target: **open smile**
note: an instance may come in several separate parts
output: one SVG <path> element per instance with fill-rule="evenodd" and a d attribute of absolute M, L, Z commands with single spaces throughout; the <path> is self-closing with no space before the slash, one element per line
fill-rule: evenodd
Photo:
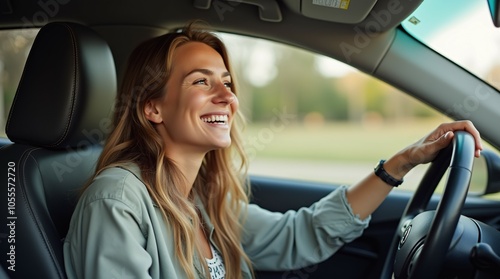
<path fill-rule="evenodd" d="M 228 125 L 229 121 L 228 120 L 228 115 L 206 115 L 199 118 L 204 122 L 209 124 L 220 125 Z"/>

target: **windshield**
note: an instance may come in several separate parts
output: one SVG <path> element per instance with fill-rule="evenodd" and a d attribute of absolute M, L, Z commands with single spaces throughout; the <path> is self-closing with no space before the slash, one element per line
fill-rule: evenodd
<path fill-rule="evenodd" d="M 433 0 L 435 1 L 423 1 L 419 8 L 403 22 L 403 26 L 407 32 L 434 50 L 490 84 L 500 91 L 500 28 L 495 27 L 491 18 L 487 1 L 473 1 L 467 0 L 445 1 Z"/>

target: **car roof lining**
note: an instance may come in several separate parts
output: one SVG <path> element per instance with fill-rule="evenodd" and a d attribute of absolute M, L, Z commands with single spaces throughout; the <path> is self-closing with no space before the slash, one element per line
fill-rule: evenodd
<path fill-rule="evenodd" d="M 363 71 L 371 73 L 375 70 L 393 40 L 395 27 L 423 1 L 421 0 L 376 0 L 352 2 L 346 11 L 318 5 L 316 12 L 307 10 L 308 1 L 296 0 L 239 0 L 235 1 L 211 0 L 186 1 L 182 0 L 170 1 L 146 0 L 142 1 L 124 0 L 101 1 L 97 0 L 79 1 L 75 0 L 33 1 L 20 0 L 11 3 L 11 11 L 0 17 L 0 24 L 3 28 L 38 27 L 53 21 L 71 21 L 88 25 L 99 31 L 111 45 L 132 45 L 128 49 L 136 45 L 139 41 L 158 34 L 155 30 L 172 30 L 181 27 L 191 20 L 200 19 L 209 23 L 215 30 L 264 38 L 297 46 L 329 56 L 358 68 Z M 260 20 L 266 2 L 276 3 L 271 7 L 279 8 L 283 18 L 278 22 Z M 134 14 L 126 14 L 116 7 L 124 7 L 135 10 Z M 123 53 L 117 53 L 118 67 L 120 70 Z M 119 33 L 126 36 L 118 36 L 106 31 L 114 28 Z M 211 4 L 209 9 L 200 9 L 200 3 Z M 308 36 L 312 31 L 317 36 Z M 144 35 L 137 31 L 144 29 Z M 314 3 L 327 3 L 319 0 Z"/>
<path fill-rule="evenodd" d="M 148 22 L 159 25 L 166 18 L 182 15 L 198 16 L 193 9 L 199 10 L 199 15 L 210 13 L 211 21 L 219 20 L 224 22 L 224 14 L 243 14 L 249 6 L 251 14 L 259 17 L 262 21 L 283 23 L 290 14 L 295 14 L 317 20 L 363 26 L 380 20 L 377 16 L 384 17 L 382 24 L 377 27 L 380 31 L 386 31 L 395 27 L 420 5 L 423 0 L 376 0 L 354 1 L 300 0 L 195 0 L 191 1 L 177 0 L 145 0 L 141 1 L 125 0 L 110 0 L 106 1 L 94 0 L 80 1 L 74 0 L 31 1 L 27 0 L 3 0 L 0 9 L 2 16 L 0 22 L 3 27 L 10 25 L 16 27 L 32 25 L 38 26 L 45 25 L 48 21 L 70 19 L 80 21 L 87 25 L 92 25 L 105 22 L 126 23 L 133 23 Z M 132 15 L 121 12 L 123 7 L 136 12 Z"/>

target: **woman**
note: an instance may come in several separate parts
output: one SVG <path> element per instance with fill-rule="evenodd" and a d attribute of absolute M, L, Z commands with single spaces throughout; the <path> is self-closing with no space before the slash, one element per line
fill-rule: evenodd
<path fill-rule="evenodd" d="M 359 236 L 368 225 L 370 215 L 381 203 L 395 184 L 400 183 L 405 174 L 415 166 L 432 160 L 440 150 L 449 144 L 456 130 L 466 130 L 476 138 L 476 157 L 482 148 L 479 134 L 470 121 L 459 121 L 441 125 L 420 141 L 408 147 L 381 164 L 376 174 L 372 173 L 353 187 L 341 187 L 308 208 L 283 214 L 270 212 L 248 203 L 248 188 L 245 184 L 246 161 L 239 132 L 241 118 L 238 111 L 237 92 L 231 78 L 231 69 L 224 44 L 212 34 L 198 29 L 190 25 L 181 32 L 161 36 L 147 41 L 137 47 L 131 55 L 123 83 L 117 98 L 114 115 L 114 129 L 108 139 L 98 163 L 96 174 L 84 191 L 75 210 L 64 246 L 66 270 L 69 278 L 252 278 L 252 269 L 283 270 L 295 269 L 319 262 L 329 257 L 343 245 Z"/>

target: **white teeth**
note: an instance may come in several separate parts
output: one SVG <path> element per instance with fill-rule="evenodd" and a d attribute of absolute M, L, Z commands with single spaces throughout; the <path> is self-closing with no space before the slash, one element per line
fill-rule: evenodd
<path fill-rule="evenodd" d="M 228 120 L 228 116 L 226 115 L 210 115 L 212 116 L 203 117 L 200 119 L 204 122 L 208 123 L 212 123 L 227 124 Z"/>

